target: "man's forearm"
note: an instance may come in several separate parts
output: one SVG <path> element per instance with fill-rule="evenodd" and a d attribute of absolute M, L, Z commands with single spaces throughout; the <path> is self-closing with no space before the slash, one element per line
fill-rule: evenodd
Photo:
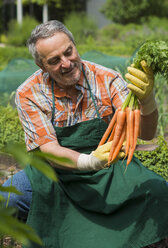
<path fill-rule="evenodd" d="M 109 150 L 111 146 L 109 144 L 105 144 L 105 145 L 98 148 L 93 152 L 89 154 L 87 154 L 79 153 L 75 151 L 59 145 L 57 140 L 50 142 L 39 147 L 42 152 L 49 153 L 55 156 L 64 157 L 70 159 L 73 163 L 66 162 L 66 163 L 61 164 L 56 162 L 56 163 L 50 160 L 49 162 L 53 167 L 68 170 L 83 170 L 85 171 L 92 170 L 96 171 L 102 169 L 107 165 Z"/>
<path fill-rule="evenodd" d="M 150 140 L 154 138 L 156 134 L 157 127 L 158 121 L 158 111 L 157 109 L 150 114 L 145 116 L 141 115 L 140 132 L 140 137 L 138 138 L 145 140 Z"/>
<path fill-rule="evenodd" d="M 65 163 L 64 165 L 58 164 L 51 162 L 52 166 L 59 167 L 57 168 L 72 169 L 77 169 L 77 161 L 80 154 L 80 153 L 77 152 L 73 150 L 69 149 L 65 147 L 60 146 L 57 141 L 52 141 L 54 142 L 50 142 L 41 146 L 40 145 L 40 150 L 45 153 L 49 153 L 55 156 L 68 158 L 69 159 L 74 163 Z"/>

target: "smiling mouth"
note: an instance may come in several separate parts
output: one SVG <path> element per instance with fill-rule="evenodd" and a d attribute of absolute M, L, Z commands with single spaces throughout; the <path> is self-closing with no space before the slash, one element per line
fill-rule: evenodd
<path fill-rule="evenodd" d="M 62 75 L 64 75 L 71 74 L 74 70 L 76 66 L 74 65 L 72 66 L 68 69 L 65 69 L 61 71 Z"/>
<path fill-rule="evenodd" d="M 72 69 L 71 70 L 62 72 L 62 75 L 66 75 L 71 74 L 74 70 L 74 68 Z"/>

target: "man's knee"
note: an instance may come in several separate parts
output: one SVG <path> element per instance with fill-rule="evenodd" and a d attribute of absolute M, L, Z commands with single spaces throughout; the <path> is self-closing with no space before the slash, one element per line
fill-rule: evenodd
<path fill-rule="evenodd" d="M 11 182 L 11 178 L 6 181 L 3 185 L 3 187 L 12 186 L 16 187 L 16 188 L 20 193 L 21 191 L 21 195 L 15 194 L 14 193 L 2 192 L 0 193 L 5 199 L 5 206 L 8 205 L 9 207 L 13 207 L 18 209 L 20 217 L 21 218 L 26 218 L 28 214 L 29 208 L 30 210 L 30 206 L 32 195 L 32 191 L 30 182 L 27 176 L 24 171 L 20 171 L 13 176 L 12 180 Z"/>

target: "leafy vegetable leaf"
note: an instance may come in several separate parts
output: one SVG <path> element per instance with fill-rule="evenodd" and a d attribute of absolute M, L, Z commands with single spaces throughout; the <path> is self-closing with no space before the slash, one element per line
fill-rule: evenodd
<path fill-rule="evenodd" d="M 133 64 L 134 63 L 136 68 L 142 69 L 140 65 L 140 61 L 144 60 L 147 62 L 148 66 L 150 66 L 154 73 L 154 75 L 159 74 L 160 74 L 166 78 L 164 79 L 168 79 L 168 46 L 167 42 L 160 40 L 148 40 L 140 47 L 133 60 Z"/>
<path fill-rule="evenodd" d="M 7 152 L 13 156 L 22 168 L 23 168 L 28 165 L 30 165 L 34 167 L 40 171 L 42 173 L 49 178 L 54 181 L 57 181 L 57 177 L 55 171 L 46 161 L 39 157 L 34 155 L 33 153 L 27 153 L 27 152 L 24 145 L 19 144 L 8 144 L 7 149 L 6 147 Z"/>
<path fill-rule="evenodd" d="M 0 191 L 4 192 L 8 192 L 18 194 L 16 195 L 21 195 L 23 194 L 14 187 L 15 186 L 11 186 L 5 187 L 0 185 Z"/>
<path fill-rule="evenodd" d="M 36 234 L 32 228 L 26 224 L 23 223 L 18 221 L 17 219 L 11 216 L 11 212 L 12 213 L 14 209 L 8 208 L 0 208 L 0 233 L 4 235 L 8 235 L 13 237 L 14 238 L 18 241 L 24 244 L 28 244 L 29 240 L 30 240 L 40 245 L 42 245 L 42 241 L 41 240 Z"/>

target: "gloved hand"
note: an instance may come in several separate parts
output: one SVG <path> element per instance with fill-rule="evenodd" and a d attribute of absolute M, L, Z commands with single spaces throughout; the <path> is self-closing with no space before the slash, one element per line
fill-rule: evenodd
<path fill-rule="evenodd" d="M 90 154 L 89 155 L 81 153 L 79 157 L 77 162 L 77 166 L 79 170 L 93 170 L 97 171 L 104 168 L 108 167 L 108 159 L 111 146 L 112 142 L 111 140 L 111 142 L 107 142 L 106 144 L 100 146 L 94 151 Z M 120 152 L 117 158 L 117 160 L 124 157 L 125 155 L 125 153 L 124 152 Z M 116 160 L 115 161 L 116 163 Z"/>
<path fill-rule="evenodd" d="M 153 91 L 154 81 L 154 76 L 152 71 L 150 67 L 149 68 L 145 60 L 141 61 L 141 65 L 143 69 L 143 71 L 140 70 L 133 67 L 135 65 L 131 65 L 131 66 L 127 68 L 129 73 L 128 73 L 124 76 L 133 84 L 128 84 L 127 86 L 138 98 L 142 107 L 141 108 L 141 112 L 143 115 L 147 115 L 153 112 L 156 108 L 156 103 Z"/>

